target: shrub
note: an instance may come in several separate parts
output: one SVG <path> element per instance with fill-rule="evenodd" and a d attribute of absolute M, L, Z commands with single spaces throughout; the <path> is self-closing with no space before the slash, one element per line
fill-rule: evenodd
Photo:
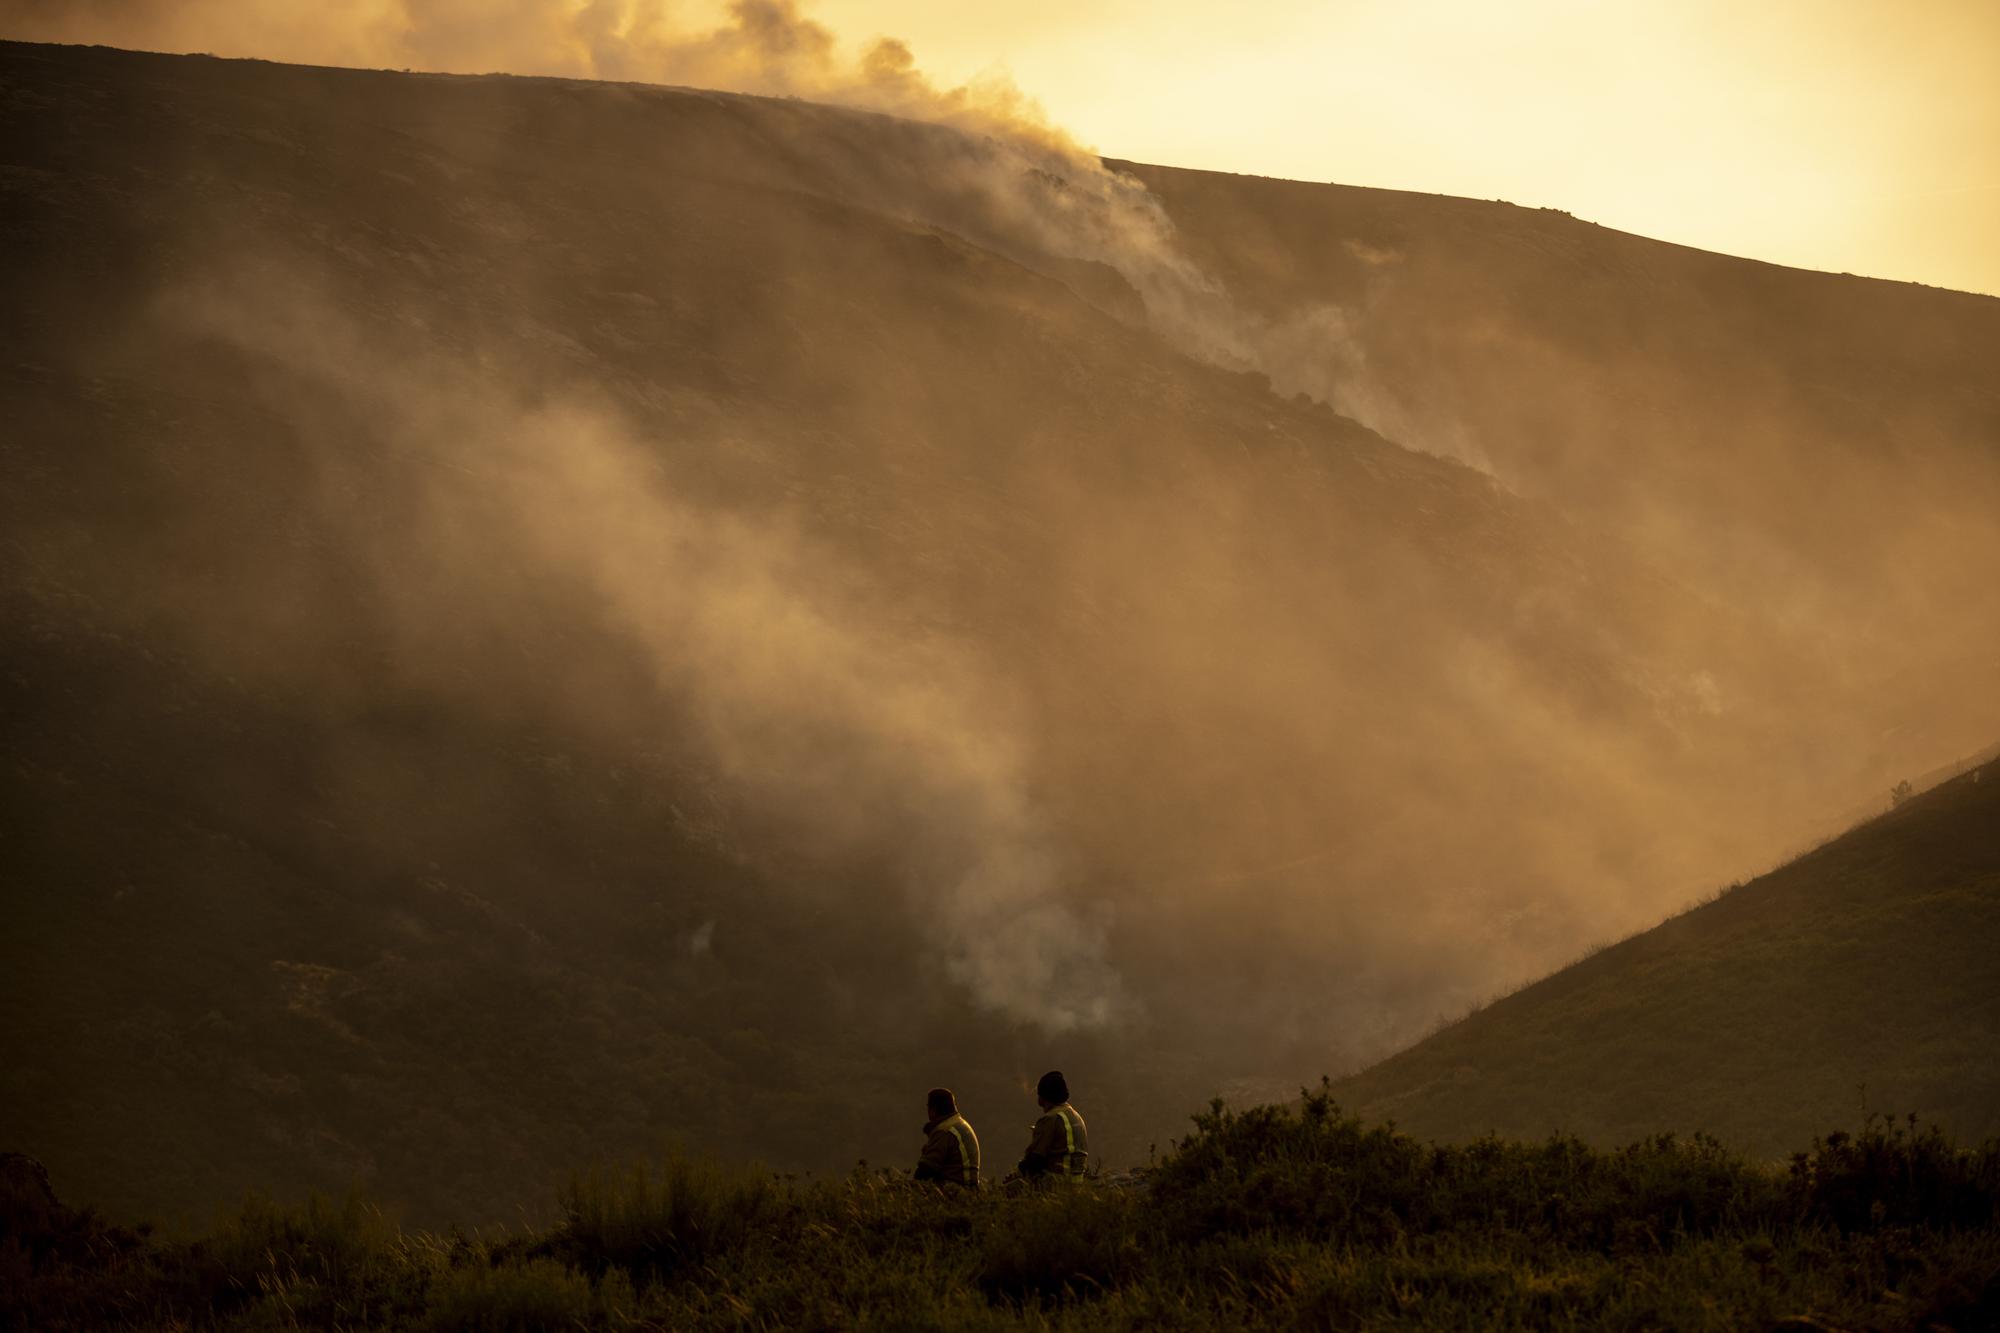
<path fill-rule="evenodd" d="M 1195 1119 L 1196 1130 L 1156 1174 L 1153 1189 L 1159 1224 L 1184 1241 L 1223 1231 L 1265 1231 L 1355 1245 L 1381 1245 L 1410 1234 L 1477 1231 L 1605 1250 L 1660 1249 L 1683 1238 L 1777 1217 L 1784 1207 L 1774 1183 L 1710 1137 L 1659 1135 L 1614 1153 L 1601 1153 L 1571 1136 L 1558 1136 L 1536 1145 L 1481 1139 L 1469 1144 L 1427 1147 L 1402 1134 L 1341 1115 L 1322 1084 L 1320 1092 L 1305 1092 L 1297 1106 L 1263 1106 L 1237 1114 L 1217 1103 Z"/>
<path fill-rule="evenodd" d="M 1904 1124 L 1871 1116 L 1859 1134 L 1833 1133 L 1816 1139 L 1811 1149 L 1791 1158 L 1789 1179 L 1793 1197 L 1803 1219 L 1832 1225 L 1845 1232 L 1889 1226 L 1992 1227 L 2000 1215 L 2000 1141 L 1990 1141 L 1977 1150 L 1959 1150 L 1934 1126 L 1919 1130 L 1914 1115 Z"/>
<path fill-rule="evenodd" d="M 1670 1133 L 1654 1136 L 1614 1152 L 1598 1154 L 1570 1139 L 1579 1164 L 1567 1188 L 1559 1186 L 1544 1203 L 1547 1238 L 1609 1252 L 1667 1248 L 1685 1239 L 1775 1223 L 1783 1213 L 1783 1198 L 1774 1181 L 1716 1140 L 1701 1133 L 1685 1139 Z"/>
<path fill-rule="evenodd" d="M 1378 1237 L 1428 1222 L 1423 1188 L 1427 1150 L 1385 1127 L 1365 1128 L 1359 1120 L 1342 1116 L 1322 1085 L 1321 1092 L 1304 1094 L 1300 1108 L 1264 1105 L 1240 1113 L 1227 1110 L 1219 1100 L 1194 1118 L 1195 1130 L 1154 1174 L 1152 1189 L 1158 1221 L 1172 1235 L 1188 1241 L 1218 1232 L 1268 1230 L 1317 1237 Z"/>

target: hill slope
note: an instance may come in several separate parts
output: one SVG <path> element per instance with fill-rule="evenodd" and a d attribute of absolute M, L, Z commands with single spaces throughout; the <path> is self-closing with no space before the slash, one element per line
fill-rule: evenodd
<path fill-rule="evenodd" d="M 1404 444 L 1475 463 L 1519 493 L 1547 499 L 1573 520 L 1614 531 L 1652 562 L 1778 634 L 1811 640 L 1823 674 L 1844 676 L 1886 726 L 1843 734 L 1812 762 L 1857 774 L 1922 766 L 1895 753 L 1958 754 L 1966 737 L 1994 734 L 2000 718 L 1960 702 L 1993 690 L 2000 589 L 1988 573 L 2000 563 L 2000 386 L 1986 369 L 2000 353 L 2000 299 L 1784 268 L 1613 232 L 1552 209 L 1124 164 L 1159 196 L 1189 250 L 1255 315 L 1275 385 L 1316 395 Z"/>
<path fill-rule="evenodd" d="M 1952 780 L 1779 869 L 1502 1000 L 1335 1087 L 1338 1097 L 1367 1117 L 1389 1117 L 1421 1137 L 1461 1138 L 1492 1131 L 1512 1136 L 1568 1130 L 1601 1142 L 1621 1142 L 1660 1128 L 1703 1129 L 1754 1152 L 1775 1155 L 1797 1145 L 1804 1126 L 1858 1123 L 1864 1112 L 1915 1113 L 1974 1141 L 2000 1133 L 2000 764 L 1991 763 Z"/>
<path fill-rule="evenodd" d="M 250 1186 L 379 1181 L 432 1216 L 491 1216 L 576 1161 L 679 1137 L 726 1154 L 831 1168 L 906 1154 L 916 1091 L 950 1081 L 981 1124 L 1021 1113 L 1020 1081 L 1053 1064 L 1087 1069 L 1103 1152 L 1129 1161 L 1223 1077 L 1327 1060 L 1318 1014 L 1383 985 L 1421 1013 L 1447 968 L 1398 961 L 1395 922 L 1345 942 L 1277 945 L 1318 907 L 1315 881 L 1248 880 L 1272 912 L 1246 915 L 1207 881 L 1353 840 L 1348 856 L 1407 859 L 1395 844 L 1359 845 L 1384 770 L 1435 774 L 1402 818 L 1463 825 L 1457 762 L 1410 750 L 1407 729 L 1367 725 L 1386 690 L 1435 679 L 1440 722 L 1514 750 L 1502 712 L 1529 694 L 1605 709 L 1668 741 L 1633 670 L 1688 673 L 1658 628 L 1620 607 L 1634 587 L 1687 624 L 1699 610 L 1612 552 L 1586 559 L 1472 471 L 1406 453 L 1323 409 L 1285 403 L 1102 312 L 1100 273 L 1020 246 L 1046 273 L 947 231 L 806 186 L 850 158 L 849 194 L 873 172 L 915 177 L 961 140 L 924 126 L 752 98 L 509 79 L 444 79 L 8 46 L 9 453 L 6 777 L 11 918 L 2 1001 L 13 1033 L 0 1136 L 39 1154 L 86 1201 L 157 1212 Z M 1382 983 L 1320 982 L 1329 946 L 1364 955 Z M 1491 877 L 1495 899 L 1543 892 L 1526 868 Z M 1537 624 L 1516 623 L 1509 587 L 1536 589 Z M 1458 682 L 1455 643 L 1497 664 Z M 1522 915 L 1518 949 L 1541 953 L 1545 926 Z M 1484 857 L 1488 831 L 1464 828 L 1461 855 Z M 1537 638 L 1565 618 L 1602 630 Z"/>
<path fill-rule="evenodd" d="M 1981 678 L 1926 694 L 1923 733 L 1888 675 L 1936 661 L 1971 610 L 1935 607 L 1916 634 L 1828 669 L 1824 619 L 1710 587 L 1588 511 L 1520 494 L 1245 372 L 1239 306 L 1180 251 L 1156 199 L 1087 159 L 836 108 L 678 89 L 326 69 L 0 44 L 0 298 L 4 298 L 0 753 L 8 929 L 0 934 L 0 1142 L 41 1156 L 78 1201 L 161 1213 L 241 1190 L 374 1183 L 432 1218 L 501 1216 L 575 1162 L 679 1139 L 722 1153 L 825 1168 L 908 1156 L 918 1092 L 948 1082 L 1003 1157 L 1036 1072 L 1067 1067 L 1106 1159 L 1132 1161 L 1219 1084 L 1308 1078 L 1394 1050 L 1443 1010 L 1540 971 L 1795 843 L 1812 821 L 1942 758 L 1924 739 L 1997 707 Z M 1914 468 L 1973 496 L 1957 436 L 1913 452 Z M 1937 296 L 1939 337 L 1956 338 L 1958 299 Z M 1730 536 L 1781 525 L 1752 506 Z M 1879 587 L 1828 572 L 1863 607 Z"/>

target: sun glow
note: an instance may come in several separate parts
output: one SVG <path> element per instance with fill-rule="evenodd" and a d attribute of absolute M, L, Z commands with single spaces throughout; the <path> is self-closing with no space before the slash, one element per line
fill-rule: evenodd
<path fill-rule="evenodd" d="M 0 0 L 0 35 L 323 63 L 687 81 L 838 100 L 838 85 L 796 75 L 809 68 L 868 70 L 867 53 L 886 37 L 899 65 L 942 89 L 1009 78 L 1059 126 L 1110 156 L 1179 166 L 1489 198 L 1553 208 L 1646 236 L 1787 264 L 2000 294 L 2000 7 L 1989 0 L 1779 0 L 1749 8 L 1719 0 L 1527 0 L 1502 6 L 1475 0 L 1266 0 L 1250 5 L 1022 0 L 938 6 L 926 0 L 504 0 L 355 0 L 311 8 L 266 0 L 136 0 L 86 5 Z"/>
<path fill-rule="evenodd" d="M 1789 264 L 2000 294 L 2000 6 L 1973 0 L 1923 0 L 1907 5 L 1789 0 L 1752 8 L 1711 1 L 1617 4 L 1546 0 L 1496 6 L 1472 0 L 1368 0 L 1332 5 L 1284 0 L 1252 6 L 1110 4 L 936 7 L 914 0 L 825 0 L 816 10 L 831 27 L 858 40 L 882 31 L 904 37 L 936 79 L 952 83 L 999 63 L 1077 137 L 1116 157 L 1217 170 L 1427 191 L 1562 208 L 1593 221 L 1667 240 Z"/>

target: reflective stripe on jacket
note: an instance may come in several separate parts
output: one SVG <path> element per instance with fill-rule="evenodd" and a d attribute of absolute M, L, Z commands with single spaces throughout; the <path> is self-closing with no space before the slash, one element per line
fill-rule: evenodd
<path fill-rule="evenodd" d="M 973 1188 L 978 1186 L 980 1166 L 980 1148 L 975 1132 L 962 1115 L 955 1114 L 926 1124 L 926 1140 L 915 1175 L 918 1180 L 932 1180 Z"/>
<path fill-rule="evenodd" d="M 1066 1102 L 1048 1110 L 1032 1127 L 1030 1142 L 1019 1169 L 1026 1177 L 1055 1176 L 1074 1182 L 1083 1179 L 1088 1158 L 1086 1125 L 1080 1114 Z"/>

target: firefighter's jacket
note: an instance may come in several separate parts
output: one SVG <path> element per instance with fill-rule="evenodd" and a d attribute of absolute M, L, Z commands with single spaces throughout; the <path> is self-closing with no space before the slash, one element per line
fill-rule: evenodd
<path fill-rule="evenodd" d="M 1049 1176 L 1076 1182 L 1083 1178 L 1088 1155 L 1086 1125 L 1080 1114 L 1066 1102 L 1050 1109 L 1034 1123 L 1027 1151 L 1019 1166 L 1020 1175 L 1031 1178 Z"/>
<path fill-rule="evenodd" d="M 978 1188 L 981 1150 L 976 1135 L 962 1115 L 954 1114 L 925 1124 L 926 1139 L 915 1173 L 915 1179 Z"/>

